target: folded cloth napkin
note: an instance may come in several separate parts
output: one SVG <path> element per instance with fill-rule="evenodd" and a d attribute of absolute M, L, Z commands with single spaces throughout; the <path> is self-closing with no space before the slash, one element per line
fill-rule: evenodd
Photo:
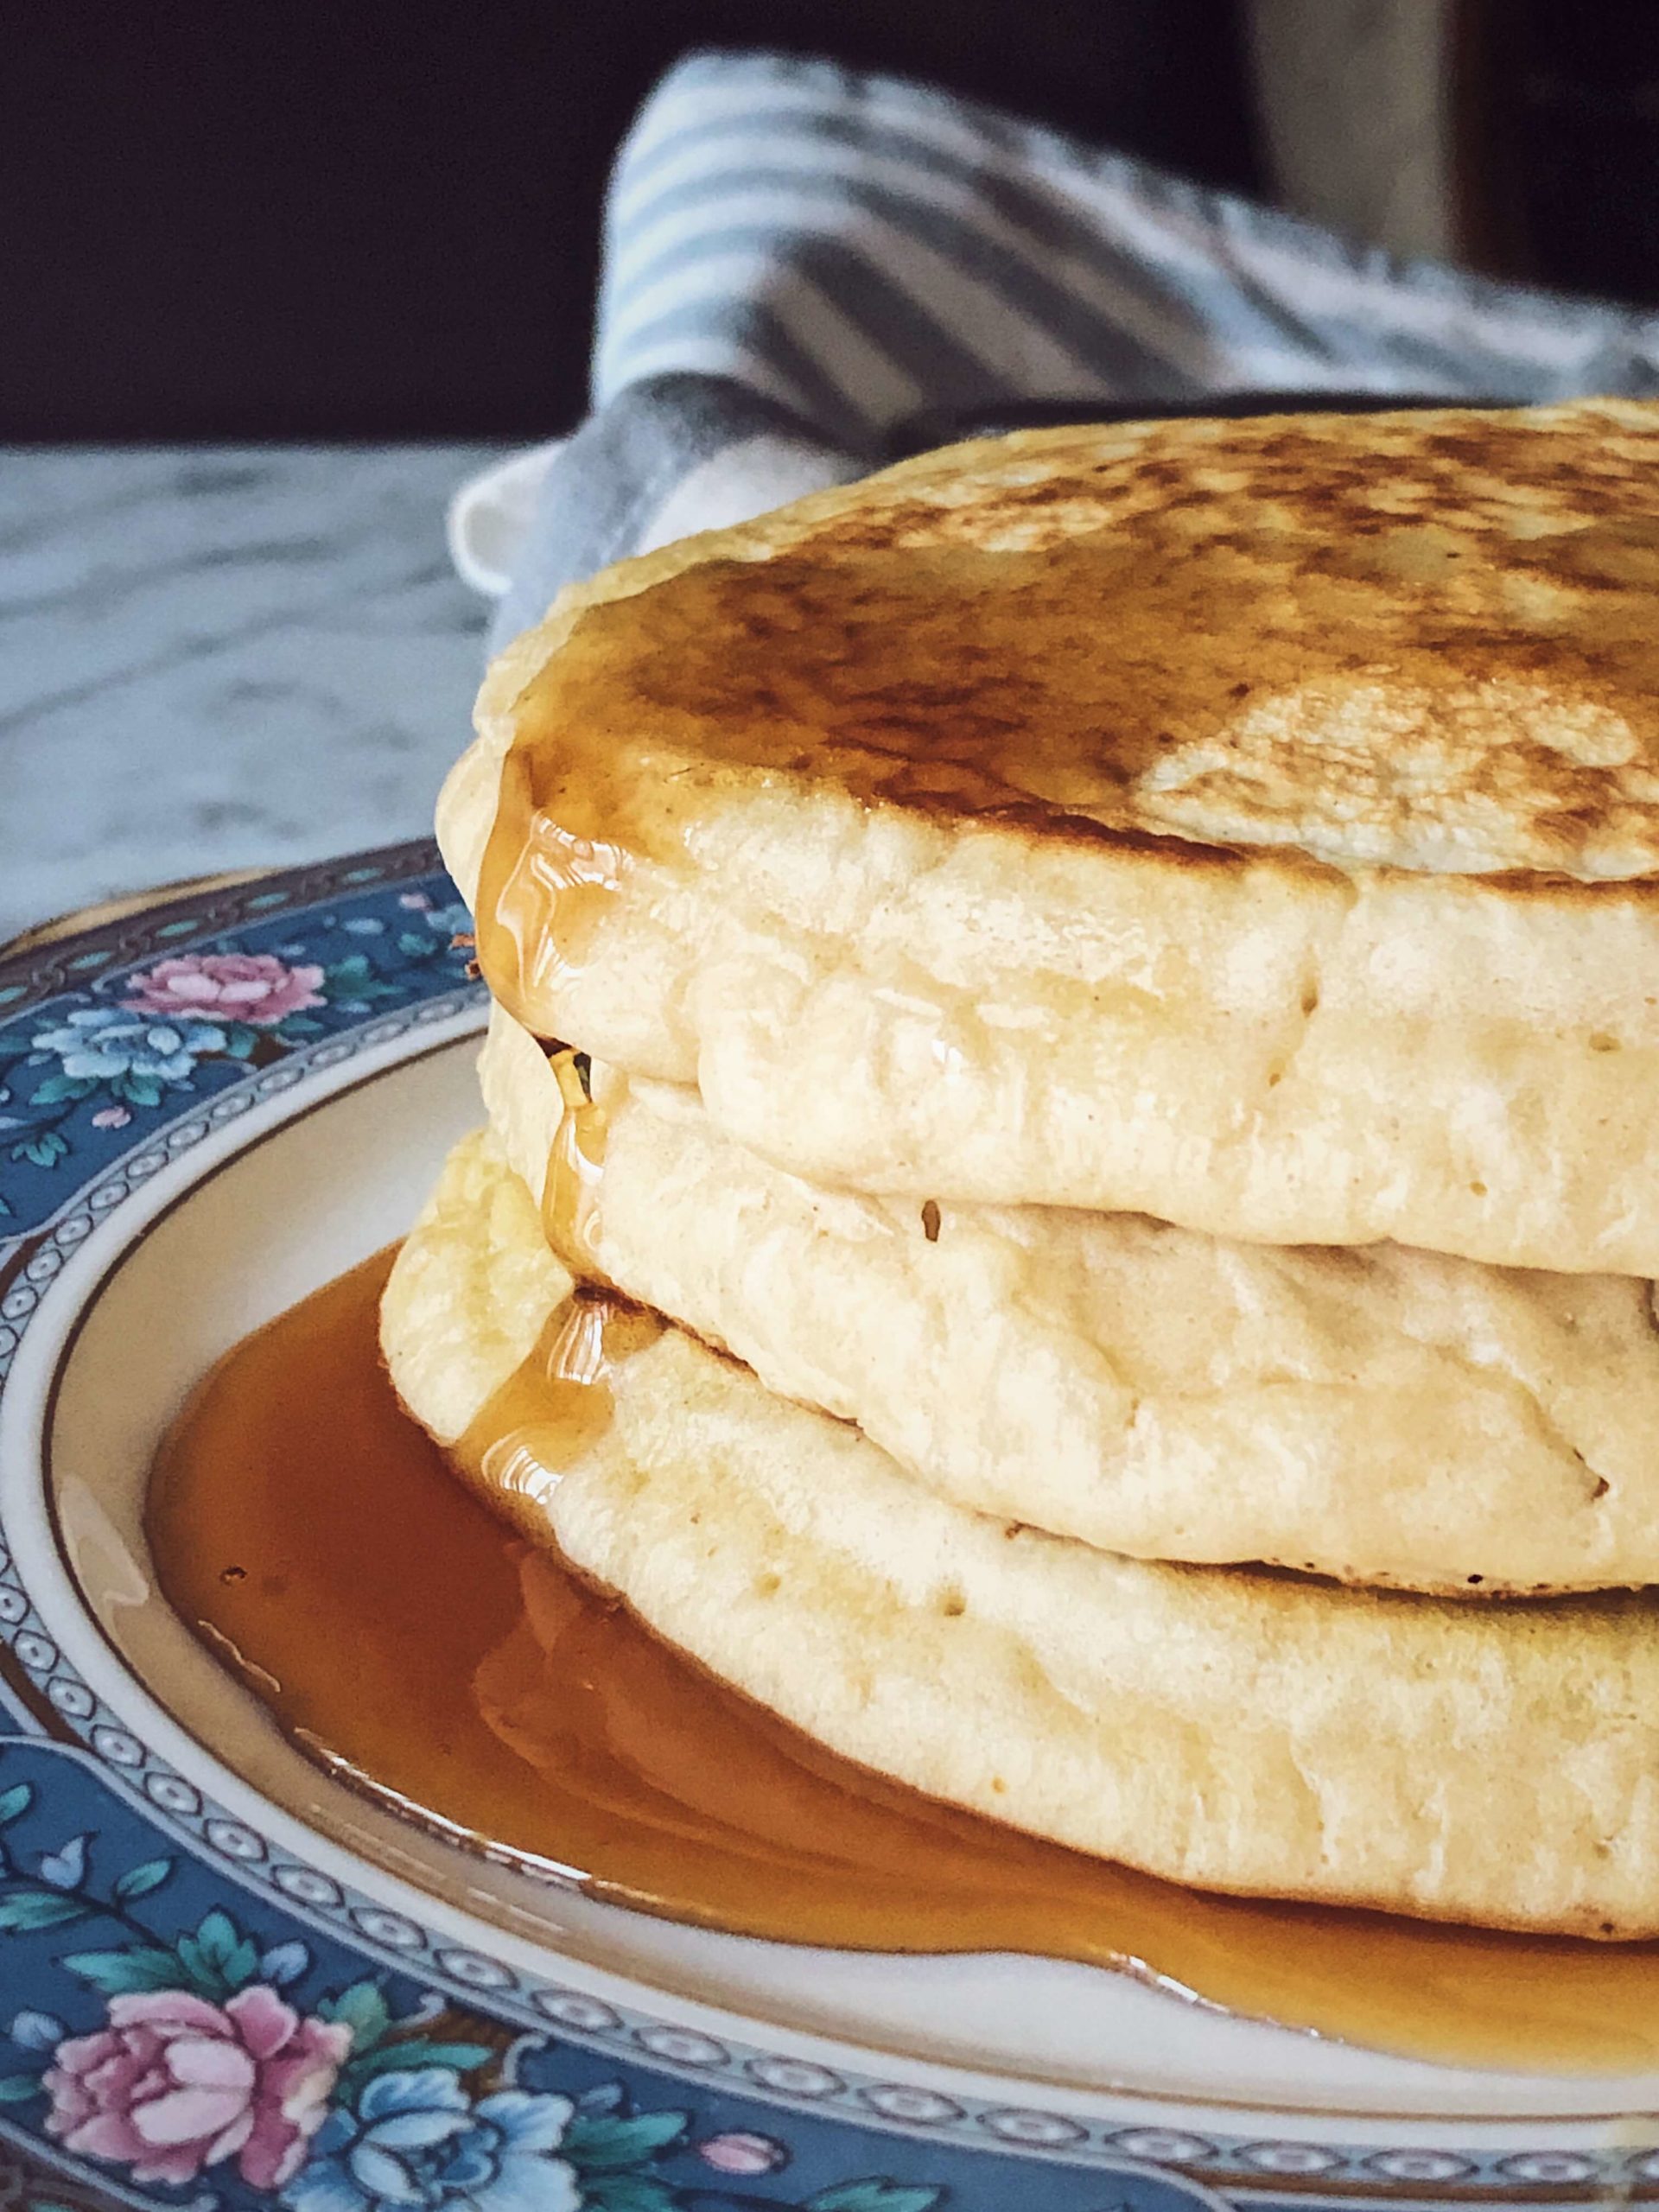
<path fill-rule="evenodd" d="M 651 95 L 620 152 L 608 198 L 590 418 L 548 460 L 493 628 L 497 643 L 537 619 L 561 584 L 693 530 L 734 522 L 874 466 L 894 423 L 925 410 L 993 410 L 999 400 L 1176 402 L 1247 389 L 1430 393 L 1528 400 L 1659 391 L 1659 317 L 1405 263 L 1311 225 L 1072 138 L 900 80 L 764 53 L 717 53 L 688 58 Z"/>

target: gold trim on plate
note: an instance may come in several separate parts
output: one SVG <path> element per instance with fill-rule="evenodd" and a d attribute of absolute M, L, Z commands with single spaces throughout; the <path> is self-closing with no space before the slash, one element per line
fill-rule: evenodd
<path fill-rule="evenodd" d="M 8 960 L 143 912 L 151 907 L 194 894 L 206 894 L 284 872 L 276 867 L 260 866 L 193 876 L 73 909 L 29 927 L 0 944 L 0 961 Z"/>

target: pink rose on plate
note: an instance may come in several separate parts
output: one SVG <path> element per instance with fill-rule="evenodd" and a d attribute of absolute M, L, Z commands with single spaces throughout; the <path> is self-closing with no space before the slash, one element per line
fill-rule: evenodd
<path fill-rule="evenodd" d="M 785 2146 L 773 2139 L 745 2130 L 720 2133 L 695 2145 L 698 2156 L 716 2171 L 734 2176 L 760 2176 L 776 2171 L 787 2162 L 788 2153 Z"/>
<path fill-rule="evenodd" d="M 106 2028 L 60 2044 L 42 2081 L 53 2101 L 44 2126 L 71 2151 L 129 2167 L 136 2182 L 187 2183 L 219 2161 L 235 2156 L 243 2180 L 265 2191 L 282 2186 L 299 2169 L 352 2041 L 347 2025 L 300 2016 L 270 1986 L 256 1983 L 219 2005 L 183 1991 L 122 1994 L 111 1999 Z"/>
<path fill-rule="evenodd" d="M 162 959 L 152 969 L 130 979 L 122 1005 L 154 1015 L 235 1020 L 257 1027 L 270 1027 L 293 1013 L 323 1005 L 321 966 L 315 964 L 289 965 L 271 954 L 181 954 Z"/>

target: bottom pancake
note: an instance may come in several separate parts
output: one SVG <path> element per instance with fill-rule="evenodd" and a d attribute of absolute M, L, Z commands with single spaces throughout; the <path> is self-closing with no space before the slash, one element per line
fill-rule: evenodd
<path fill-rule="evenodd" d="M 1478 1923 L 1609 1936 L 1659 1933 L 1659 1615 L 1647 1599 L 1622 1598 L 1473 1609 L 1427 1598 L 1344 1590 L 1287 1576 L 1133 1561 L 972 1513 L 928 1493 L 852 1427 L 771 1395 L 748 1370 L 683 1332 L 626 1314 L 607 1332 L 603 1299 L 580 1296 L 546 1247 L 537 1208 L 491 1138 L 480 1135 L 458 1147 L 391 1274 L 383 1310 L 383 1344 L 399 1396 L 494 1505 L 627 1602 L 664 1638 L 837 1751 L 880 1772 L 1034 1834 L 1205 1887 L 1389 1909 Z"/>

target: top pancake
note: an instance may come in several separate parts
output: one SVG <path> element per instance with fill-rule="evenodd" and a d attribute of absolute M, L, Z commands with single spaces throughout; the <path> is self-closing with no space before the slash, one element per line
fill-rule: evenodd
<path fill-rule="evenodd" d="M 715 1123 L 801 1173 L 883 1192 L 1144 1211 L 1220 1233 L 1284 1242 L 1400 1241 L 1519 1265 L 1640 1273 L 1659 1271 L 1659 1142 L 1645 1106 L 1659 1067 L 1659 529 L 1643 482 L 1659 459 L 1659 408 L 1607 400 L 1548 410 L 1180 423 L 1043 433 L 962 447 L 618 568 L 575 591 L 496 664 L 480 700 L 480 743 L 450 780 L 439 826 L 463 885 L 480 878 L 480 952 L 491 985 L 520 1018 L 639 1073 L 699 1082 Z"/>

